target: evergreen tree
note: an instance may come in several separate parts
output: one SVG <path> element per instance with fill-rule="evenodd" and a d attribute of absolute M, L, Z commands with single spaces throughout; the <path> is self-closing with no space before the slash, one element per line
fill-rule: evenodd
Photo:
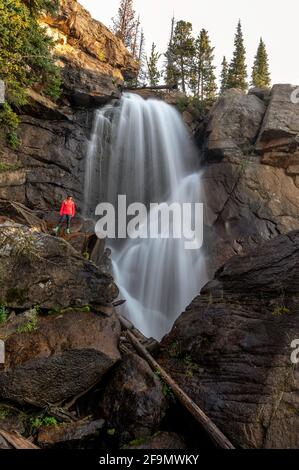
<path fill-rule="evenodd" d="M 183 92 L 186 92 L 188 87 L 189 83 L 190 76 L 192 72 L 195 49 L 194 39 L 192 36 L 192 25 L 190 22 L 180 21 L 176 23 L 176 24 L 173 36 L 172 47 L 171 46 L 173 64 L 172 62 L 173 71 L 179 85 L 180 85 Z"/>
<path fill-rule="evenodd" d="M 38 18 L 41 13 L 49 11 L 54 12 L 53 8 L 58 5 L 56 1 L 42 0 L 0 0 L 0 79 L 4 80 L 6 87 L 6 102 L 0 108 L 0 128 L 7 136 L 9 143 L 13 146 L 17 146 L 17 137 L 16 132 L 18 125 L 18 117 L 15 110 L 27 103 L 27 88 L 37 86 L 40 92 L 46 94 L 53 99 L 59 98 L 61 85 L 60 72 L 53 60 L 51 53 L 53 43 L 39 23 Z"/>
<path fill-rule="evenodd" d="M 255 58 L 253 67 L 252 72 L 252 83 L 251 83 L 254 87 L 263 88 L 269 88 L 271 84 L 271 81 L 269 69 L 268 55 L 267 53 L 265 44 L 261 38 Z"/>
<path fill-rule="evenodd" d="M 215 71 L 215 67 L 213 64 L 214 57 L 213 53 L 214 49 L 211 45 L 207 30 L 202 29 L 198 38 L 195 43 L 195 54 L 193 62 L 193 68 L 190 83 L 190 87 L 196 97 L 199 97 L 201 101 L 207 101 L 212 102 L 215 98 L 217 89 Z"/>
<path fill-rule="evenodd" d="M 234 46 L 235 44 L 235 49 L 233 54 L 233 58 L 230 65 L 229 69 L 228 78 L 228 88 L 237 88 L 244 91 L 248 89 L 247 76 L 246 52 L 242 30 L 241 21 L 239 20 L 235 37 Z"/>
<path fill-rule="evenodd" d="M 221 85 L 220 92 L 223 93 L 227 88 L 228 90 L 228 71 L 229 73 L 228 63 L 225 56 L 224 55 L 222 63 L 221 80 Z"/>
<path fill-rule="evenodd" d="M 135 85 L 138 86 L 145 86 L 147 81 L 146 64 L 145 43 L 145 36 L 143 30 L 141 30 L 138 53 L 138 57 L 139 69 L 138 74 L 136 78 L 136 82 Z"/>
<path fill-rule="evenodd" d="M 158 63 L 161 56 L 161 54 L 156 51 L 156 47 L 155 43 L 152 44 L 151 53 L 148 59 L 147 60 L 147 68 L 148 72 L 147 74 L 150 86 L 154 87 L 158 85 L 161 77 L 161 74 L 158 67 Z"/>
<path fill-rule="evenodd" d="M 138 58 L 138 45 L 140 38 L 140 24 L 141 26 L 140 20 L 140 16 L 138 16 L 138 18 L 136 22 L 135 23 L 135 27 L 133 32 L 132 41 L 131 52 L 133 56 L 133 57 L 136 61 Z"/>
<path fill-rule="evenodd" d="M 121 39 L 126 47 L 132 52 L 134 41 L 136 29 L 136 24 L 135 13 L 133 4 L 133 0 L 121 0 L 118 12 L 115 18 L 112 18 L 113 24 L 113 31 L 117 37 Z"/>
<path fill-rule="evenodd" d="M 168 86 L 172 87 L 177 85 L 177 78 L 178 80 L 176 69 L 174 65 L 174 60 L 173 41 L 175 25 L 175 18 L 174 15 L 171 21 L 171 28 L 170 39 L 169 41 L 167 50 L 165 54 L 166 59 L 165 70 L 165 79 L 166 83 Z"/>

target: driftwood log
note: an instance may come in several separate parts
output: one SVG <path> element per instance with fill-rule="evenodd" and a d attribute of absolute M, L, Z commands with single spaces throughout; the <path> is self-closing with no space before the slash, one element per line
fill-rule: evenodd
<path fill-rule="evenodd" d="M 0 434 L 7 442 L 9 444 L 14 448 L 17 449 L 39 449 L 39 447 L 35 445 L 27 439 L 23 437 L 18 433 L 14 431 L 10 432 L 0 429 Z"/>
<path fill-rule="evenodd" d="M 154 371 L 158 371 L 161 378 L 170 388 L 180 403 L 188 410 L 204 429 L 218 447 L 225 449 L 234 449 L 234 447 L 228 439 L 211 420 L 199 407 L 178 385 L 156 361 L 151 355 L 141 344 L 131 331 L 127 330 L 127 335 L 136 350 L 148 363 Z"/>

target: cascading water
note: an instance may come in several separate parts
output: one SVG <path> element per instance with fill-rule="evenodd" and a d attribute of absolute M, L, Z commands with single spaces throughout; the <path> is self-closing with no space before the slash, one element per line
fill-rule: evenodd
<path fill-rule="evenodd" d="M 116 208 L 118 195 L 126 195 L 128 204 L 142 201 L 148 208 L 150 203 L 192 203 L 201 202 L 201 190 L 199 164 L 195 148 L 179 114 L 174 108 L 162 101 L 151 99 L 147 101 L 134 94 L 125 94 L 120 102 L 107 106 L 96 113 L 91 140 L 87 157 L 85 187 L 85 216 L 94 214 L 96 205 L 100 202 L 111 202 Z M 204 258 L 201 250 L 185 250 L 185 239 L 162 238 L 142 238 L 122 240 L 109 240 L 108 244 L 112 250 L 113 267 L 115 279 L 119 287 L 121 298 L 127 299 L 123 312 L 143 334 L 160 339 L 169 331 L 178 316 L 198 293 L 206 279 Z M 150 214 L 151 223 L 155 222 L 156 214 L 153 208 Z"/>

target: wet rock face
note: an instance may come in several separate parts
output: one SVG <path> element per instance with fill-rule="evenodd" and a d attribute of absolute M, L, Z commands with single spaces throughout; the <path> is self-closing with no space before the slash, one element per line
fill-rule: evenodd
<path fill-rule="evenodd" d="M 195 299 L 177 321 L 172 331 L 162 342 L 163 352 L 158 360 L 175 378 L 182 387 L 237 446 L 248 448 L 297 448 L 299 444 L 298 394 L 299 380 L 298 369 L 291 363 L 291 342 L 298 337 L 299 325 L 298 315 L 299 295 L 299 231 L 280 236 L 251 251 L 245 256 L 235 256 L 216 273 L 215 277 L 202 291 L 201 296 Z"/>
<path fill-rule="evenodd" d="M 159 428 L 166 406 L 166 401 L 159 378 L 154 374 L 147 363 L 141 358 L 134 354 L 129 354 L 124 357 L 119 365 L 117 365 L 109 382 L 105 390 L 100 406 L 102 411 L 110 426 L 116 429 L 117 435 L 122 443 L 127 443 L 133 440 L 148 437 L 155 433 Z"/>
<path fill-rule="evenodd" d="M 30 308 L 37 304 L 46 309 L 60 309 L 72 306 L 79 307 L 90 305 L 98 306 L 110 304 L 118 295 L 118 290 L 111 276 L 104 274 L 92 263 L 86 260 L 65 241 L 15 223 L 7 221 L 0 226 L 0 245 L 1 275 L 0 294 L 1 298 L 8 307 L 17 308 Z"/>
<path fill-rule="evenodd" d="M 206 228 L 205 233 L 206 250 L 209 254 L 208 265 L 210 275 L 234 254 L 242 253 L 266 240 L 299 228 L 299 180 L 297 160 L 297 149 L 299 106 L 291 103 L 291 95 L 295 87 L 287 85 L 275 85 L 271 92 L 264 92 L 254 89 L 247 95 L 237 90 L 230 90 L 224 94 L 212 109 L 206 131 L 202 141 L 202 157 L 205 163 L 202 179 L 204 189 L 205 217 Z"/>
<path fill-rule="evenodd" d="M 76 311 L 72 311 L 60 315 L 38 316 L 37 327 L 33 331 L 21 332 L 20 328 L 11 334 L 5 339 L 6 355 L 5 369 L 0 374 L 0 398 L 13 401 L 22 404 L 33 402 L 44 403 L 57 403 L 74 396 L 86 390 L 101 380 L 104 374 L 119 360 L 118 341 L 120 333 L 120 326 L 117 318 L 113 316 L 106 318 L 93 313 Z M 4 326 L 0 328 L 0 335 L 6 335 L 7 331 Z"/>

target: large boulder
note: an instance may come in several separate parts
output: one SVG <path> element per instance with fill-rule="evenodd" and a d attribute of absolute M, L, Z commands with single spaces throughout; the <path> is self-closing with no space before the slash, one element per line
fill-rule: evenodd
<path fill-rule="evenodd" d="M 299 325 L 298 307 L 299 301 L 299 231 L 283 236 L 279 236 L 245 255 L 234 257 L 217 272 L 215 277 L 203 290 L 176 322 L 172 331 L 162 342 L 162 352 L 158 360 L 173 376 L 181 386 L 231 440 L 236 446 L 244 448 L 299 448 L 299 419 L 297 411 L 299 404 L 299 377 L 298 370 L 291 361 L 291 342 L 298 337 Z"/>
<path fill-rule="evenodd" d="M 296 174 L 299 174 L 299 106 L 297 97 L 298 93 L 298 86 L 287 85 L 274 85 L 271 94 L 270 102 L 260 132 L 257 146 L 262 155 L 262 161 L 268 164 L 285 168 L 297 166 Z"/>
<path fill-rule="evenodd" d="M 241 155 L 247 152 L 255 143 L 266 109 L 264 102 L 254 94 L 246 95 L 243 91 L 232 89 L 225 92 L 218 100 L 211 112 L 209 122 L 206 131 L 206 159 L 211 160 L 220 159 L 227 155 Z"/>
<path fill-rule="evenodd" d="M 108 318 L 91 312 L 71 311 L 60 315 L 38 316 L 37 323 L 33 328 L 22 328 L 18 327 L 16 331 L 7 330 L 4 324 L 0 329 L 0 336 L 5 338 L 5 348 L 6 354 L 4 371 L 0 373 L 0 399 L 12 400 L 21 404 L 36 403 L 43 404 L 60 402 L 83 392 L 101 380 L 103 376 L 120 358 L 118 347 L 118 342 L 120 334 L 120 325 L 118 319 L 113 315 Z"/>
<path fill-rule="evenodd" d="M 115 428 L 117 436 L 122 444 L 137 439 L 148 437 L 158 430 L 166 408 L 166 401 L 161 382 L 144 360 L 135 354 L 128 354 L 123 359 L 116 367 L 111 378 L 106 387 L 101 402 L 101 408 L 103 415 L 107 420 L 108 424 L 111 428 Z"/>
<path fill-rule="evenodd" d="M 70 307 L 80 307 L 90 305 L 97 307 L 109 304 L 118 296 L 118 290 L 111 276 L 102 273 L 96 265 L 86 260 L 65 241 L 41 232 L 13 222 L 7 221 L 0 225 L 0 258 L 1 262 L 0 297 L 4 304 L 9 307 L 21 309 L 30 308 L 35 305 L 40 305 L 43 309 L 54 310 Z"/>

